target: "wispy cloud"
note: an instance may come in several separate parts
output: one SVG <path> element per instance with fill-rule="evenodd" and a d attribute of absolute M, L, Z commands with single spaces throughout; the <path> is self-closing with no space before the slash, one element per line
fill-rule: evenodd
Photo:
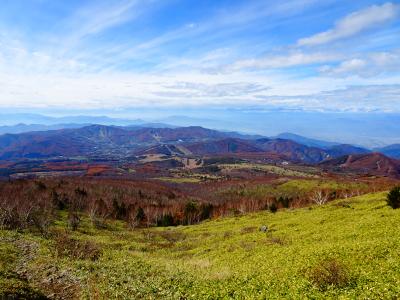
<path fill-rule="evenodd" d="M 109 61 L 108 68 L 113 68 L 118 67 L 125 61 L 131 59 L 144 59 L 148 57 L 162 57 L 167 60 L 171 55 L 165 49 L 172 45 L 177 46 L 185 45 L 189 40 L 206 52 L 214 52 L 220 48 L 219 42 L 230 39 L 237 35 L 242 36 L 243 32 L 250 29 L 261 20 L 272 19 L 278 20 L 297 15 L 316 4 L 318 0 L 290 0 L 282 2 L 275 2 L 255 0 L 249 3 L 234 5 L 226 7 L 222 10 L 213 11 L 210 15 L 197 21 L 182 24 L 163 33 L 138 43 L 129 42 L 124 44 L 113 46 L 112 56 L 112 60 Z M 191 59 L 193 61 L 198 59 L 177 57 L 176 64 L 185 61 L 186 66 Z M 265 28 L 269 26 L 274 27 L 275 23 L 266 21 Z M 237 40 L 237 36 L 232 39 Z"/>
<path fill-rule="evenodd" d="M 309 37 L 303 38 L 298 41 L 298 45 L 303 46 L 311 46 L 324 44 L 353 36 L 363 31 L 392 20 L 398 16 L 399 10 L 399 5 L 388 2 L 382 5 L 374 5 L 359 11 L 354 12 L 339 20 L 332 29 L 319 33 Z"/>
<path fill-rule="evenodd" d="M 298 51 L 282 55 L 271 55 L 256 59 L 252 59 L 240 60 L 231 65 L 228 69 L 234 70 L 247 69 L 265 69 L 284 68 L 296 66 L 317 64 L 335 61 L 339 60 L 340 56 L 338 54 L 315 52 L 317 53 L 307 53 Z"/>
<path fill-rule="evenodd" d="M 319 69 L 322 73 L 330 76 L 352 76 L 356 75 L 362 77 L 371 77 L 381 75 L 383 74 L 398 73 L 400 69 L 400 50 L 395 52 L 386 52 L 372 53 L 342 61 L 340 64 L 334 66 L 328 65 L 323 66 Z"/>
<path fill-rule="evenodd" d="M 327 111 L 352 112 L 369 112 L 373 111 L 398 112 L 397 107 L 400 101 L 400 85 L 396 84 L 391 85 L 374 85 L 358 86 L 360 85 L 349 86 L 345 88 L 327 91 L 323 91 L 319 93 L 307 95 L 279 96 L 257 96 L 269 103 L 273 103 L 278 106 L 282 105 L 286 107 L 298 108 L 302 108 L 306 110 Z M 378 94 L 381 101 L 377 101 L 377 96 Z"/>
<path fill-rule="evenodd" d="M 259 84 L 244 82 L 220 83 L 214 84 L 210 84 L 190 82 L 178 82 L 172 85 L 165 85 L 164 87 L 167 91 L 159 92 L 155 93 L 155 95 L 164 96 L 184 98 L 190 97 L 191 98 L 199 98 L 202 100 L 208 97 L 222 98 L 227 97 L 244 97 L 268 90 L 269 87 Z"/>
<path fill-rule="evenodd" d="M 93 4 L 81 8 L 72 16 L 67 21 L 66 26 L 69 31 L 73 33 L 73 34 L 67 38 L 73 40 L 77 40 L 92 35 L 97 34 L 103 31 L 126 22 L 137 16 L 139 9 L 139 4 L 143 5 L 145 3 L 137 0 L 117 0 L 119 1 L 107 2 L 99 1 Z"/>

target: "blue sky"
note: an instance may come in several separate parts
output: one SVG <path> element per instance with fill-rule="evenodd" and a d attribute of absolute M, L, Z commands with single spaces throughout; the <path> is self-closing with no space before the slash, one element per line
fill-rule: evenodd
<path fill-rule="evenodd" d="M 137 108 L 163 108 L 204 107 L 278 109 L 339 112 L 400 112 L 400 2 L 372 1 L 291 0 L 285 1 L 253 0 L 147 0 L 74 0 L 64 1 L 42 0 L 2 0 L 0 14 L 0 107 L 10 109 L 63 109 L 116 111 Z"/>

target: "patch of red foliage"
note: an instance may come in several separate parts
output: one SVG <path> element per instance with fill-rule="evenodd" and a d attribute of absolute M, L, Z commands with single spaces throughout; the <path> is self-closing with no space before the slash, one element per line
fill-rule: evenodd
<path fill-rule="evenodd" d="M 157 174 L 160 172 L 160 168 L 151 163 L 147 163 L 136 167 L 135 170 L 137 173 L 146 174 L 153 174 L 151 175 Z"/>
<path fill-rule="evenodd" d="M 100 175 L 103 173 L 112 169 L 110 166 L 106 165 L 89 165 L 87 169 L 87 171 L 86 175 L 89 176 L 95 176 Z"/>
<path fill-rule="evenodd" d="M 50 171 L 79 171 L 88 169 L 88 164 L 86 163 L 82 163 L 78 161 L 64 161 L 62 162 L 48 162 L 44 164 L 43 163 L 43 168 L 44 168 Z"/>

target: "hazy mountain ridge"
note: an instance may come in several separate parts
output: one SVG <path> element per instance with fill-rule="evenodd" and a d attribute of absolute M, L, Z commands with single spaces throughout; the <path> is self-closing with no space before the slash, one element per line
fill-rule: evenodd
<path fill-rule="evenodd" d="M 367 149 L 347 144 L 340 144 L 331 147 L 327 149 L 328 154 L 329 152 L 330 157 L 338 157 L 343 156 L 349 154 L 363 154 L 370 153 L 371 151 Z"/>
<path fill-rule="evenodd" d="M 398 125 L 400 121 L 400 114 L 392 113 L 385 114 L 376 112 L 367 113 L 357 113 L 309 112 L 296 110 L 290 111 L 280 109 L 272 110 L 248 110 L 244 113 L 234 110 L 207 109 L 185 110 L 185 116 L 175 114 L 169 110 L 161 111 L 157 114 L 151 114 L 145 110 L 143 112 L 139 110 L 125 111 L 122 117 L 107 117 L 112 112 L 104 112 L 103 117 L 97 112 L 90 112 L 98 115 L 87 115 L 55 117 L 31 113 L 16 113 L 12 112 L 0 114 L 0 125 L 17 125 L 17 123 L 50 125 L 63 124 L 95 124 L 125 126 L 160 127 L 176 127 L 196 125 L 221 131 L 235 131 L 264 136 L 278 137 L 295 141 L 308 146 L 323 148 L 334 146 L 330 143 L 359 145 L 370 149 L 384 147 L 388 145 L 400 143 L 400 138 L 398 134 Z M 0 131 L 0 133 L 14 133 L 4 131 Z M 292 136 L 287 136 L 281 133 L 288 133 Z M 316 124 L 318 124 L 318 129 L 316 132 Z M 309 136 L 314 138 L 304 138 Z"/>
<path fill-rule="evenodd" d="M 104 115 L 102 116 L 80 115 L 64 116 L 56 117 L 39 114 L 29 113 L 10 113 L 6 114 L 0 114 L 0 125 L 5 126 L 14 126 L 20 124 L 31 124 L 48 125 L 46 126 L 61 124 L 91 124 L 114 125 L 118 125 L 122 126 L 131 125 L 143 124 L 147 122 L 140 119 L 135 119 L 117 118 L 109 117 Z"/>
<path fill-rule="evenodd" d="M 92 125 L 84 127 L 23 133 L 19 134 L 7 134 L 0 136 L 0 160 L 11 160 L 29 158 L 66 157 L 85 156 L 111 158 L 126 157 L 146 152 L 154 154 L 166 154 L 170 152 L 176 155 L 185 155 L 189 153 L 200 156 L 213 154 L 242 153 L 268 153 L 281 155 L 290 161 L 312 164 L 349 154 L 369 153 L 369 150 L 351 145 L 342 145 L 338 144 L 328 148 L 311 147 L 288 139 L 272 138 L 260 138 L 256 135 L 245 135 L 234 132 L 223 132 L 196 126 L 172 128 L 168 127 L 158 128 L 150 128 L 138 126 L 123 127 L 119 126 Z M 176 148 L 156 147 L 163 144 L 174 145 L 180 145 L 180 149 Z"/>
<path fill-rule="evenodd" d="M 385 147 L 379 148 L 375 148 L 374 151 L 380 152 L 388 156 L 398 159 L 400 159 L 400 144 L 394 144 Z"/>
<path fill-rule="evenodd" d="M 294 141 L 301 144 L 311 147 L 316 147 L 324 149 L 339 145 L 341 143 L 332 142 L 316 139 L 305 137 L 297 134 L 286 132 L 278 135 L 273 138 L 276 138 L 285 139 Z"/>

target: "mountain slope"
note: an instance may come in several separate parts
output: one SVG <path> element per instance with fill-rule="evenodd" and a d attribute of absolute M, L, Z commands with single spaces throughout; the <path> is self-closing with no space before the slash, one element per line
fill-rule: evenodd
<path fill-rule="evenodd" d="M 392 159 L 380 153 L 371 153 L 367 154 L 347 155 L 339 158 L 333 159 L 328 160 L 321 163 L 320 166 L 328 169 L 335 170 L 348 171 L 376 175 L 381 175 L 396 178 L 400 178 L 400 161 L 398 160 Z"/>
<path fill-rule="evenodd" d="M 229 134 L 197 126 L 191 126 L 189 127 L 167 128 L 140 128 L 132 131 L 132 136 L 135 137 L 137 142 L 147 143 L 160 142 L 164 143 L 181 142 L 191 142 L 207 140 L 211 140 L 220 139 L 224 138 L 229 137 Z"/>
<path fill-rule="evenodd" d="M 328 148 L 326 150 L 330 157 L 338 157 L 351 154 L 363 154 L 370 153 L 371 151 L 367 149 L 347 144 L 339 144 L 341 145 L 336 145 Z"/>
<path fill-rule="evenodd" d="M 190 152 L 196 155 L 223 154 L 232 153 L 252 153 L 263 152 L 263 150 L 257 147 L 250 141 L 232 138 L 223 139 L 214 141 L 200 142 L 188 145 L 184 147 L 190 151 Z"/>
<path fill-rule="evenodd" d="M 313 147 L 309 147 L 295 142 L 291 140 L 279 139 L 257 139 L 256 142 L 257 146 L 266 152 L 271 152 L 279 154 L 286 156 L 289 160 L 293 161 L 309 163 L 317 163 L 329 157 L 328 153 L 322 149 L 317 148 Z"/>
<path fill-rule="evenodd" d="M 109 157 L 130 155 L 140 148 L 153 146 L 165 143 L 177 144 L 213 141 L 228 138 L 230 133 L 226 133 L 195 126 L 190 127 L 170 128 L 128 128 L 112 126 L 96 125 L 92 125 L 74 129 L 66 129 L 16 134 L 6 134 L 0 136 L 0 159 L 42 158 L 60 156 L 68 157 L 77 156 L 99 156 Z"/>
<path fill-rule="evenodd" d="M 134 154 L 139 155 L 158 154 L 170 156 L 176 155 L 180 156 L 186 154 L 180 148 L 174 145 L 164 144 L 160 144 L 162 145 L 158 145 L 152 146 L 148 148 L 137 151 L 137 152 Z"/>
<path fill-rule="evenodd" d="M 119 150 L 116 152 L 123 152 L 126 147 L 135 145 L 130 132 L 117 127 L 98 125 L 93 125 L 75 129 L 67 129 L 38 132 L 32 132 L 20 134 L 8 134 L 0 136 L 0 159 L 40 158 L 60 156 L 69 157 L 87 155 L 95 155 L 103 153 L 107 153 L 111 154 L 115 150 Z"/>

